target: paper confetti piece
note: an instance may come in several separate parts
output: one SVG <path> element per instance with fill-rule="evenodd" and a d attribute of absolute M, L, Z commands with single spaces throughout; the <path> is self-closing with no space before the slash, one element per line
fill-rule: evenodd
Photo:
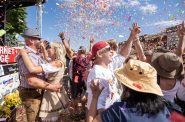
<path fill-rule="evenodd" d="M 177 3 L 176 2 L 175 7 L 178 7 L 179 5 L 179 3 Z"/>
<path fill-rule="evenodd" d="M 120 39 L 121 38 L 125 37 L 123 35 L 119 35 Z"/>
<path fill-rule="evenodd" d="M 131 20 L 132 16 L 129 16 L 128 18 L 128 22 Z"/>
<path fill-rule="evenodd" d="M 184 14 L 185 11 L 184 10 L 180 10 L 180 13 L 183 14 Z"/>
<path fill-rule="evenodd" d="M 173 15 L 172 14 L 169 18 L 170 22 L 172 20 L 175 20 L 177 18 Z"/>

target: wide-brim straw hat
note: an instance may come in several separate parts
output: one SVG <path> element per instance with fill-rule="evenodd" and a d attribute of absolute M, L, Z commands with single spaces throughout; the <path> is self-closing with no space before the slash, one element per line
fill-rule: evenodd
<path fill-rule="evenodd" d="M 182 77 L 184 74 L 183 62 L 182 61 L 176 54 L 169 52 L 165 53 L 154 53 L 152 57 L 151 63 L 154 68 L 156 69 L 159 76 L 163 76 L 162 77 L 171 79 L 178 78 Z"/>
<path fill-rule="evenodd" d="M 148 63 L 137 60 L 130 59 L 122 68 L 115 70 L 115 75 L 116 77 L 122 84 L 131 89 L 139 92 L 155 94 L 161 96 L 163 96 L 161 89 L 157 83 L 157 73 L 155 69 L 149 64 Z"/>

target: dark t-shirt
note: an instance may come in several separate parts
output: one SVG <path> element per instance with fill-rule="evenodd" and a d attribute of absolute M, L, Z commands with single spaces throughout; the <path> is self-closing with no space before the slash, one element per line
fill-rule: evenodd
<path fill-rule="evenodd" d="M 162 111 L 155 115 L 149 116 L 151 115 L 145 114 L 141 115 L 141 114 L 137 112 L 137 113 L 135 112 L 136 108 L 127 108 L 126 106 L 126 102 L 117 102 L 115 103 L 109 108 L 103 112 L 102 111 L 101 116 L 102 122 L 170 122 L 170 120 L 168 118 L 170 114 L 168 110 L 167 109 L 166 107 L 163 111 Z"/>
<path fill-rule="evenodd" d="M 83 57 L 81 56 L 77 56 L 79 57 L 75 57 L 73 60 L 73 79 L 75 75 L 78 75 L 80 77 L 79 80 L 80 81 L 85 79 L 85 73 L 87 70 L 89 66 L 90 60 L 90 56 Z"/>

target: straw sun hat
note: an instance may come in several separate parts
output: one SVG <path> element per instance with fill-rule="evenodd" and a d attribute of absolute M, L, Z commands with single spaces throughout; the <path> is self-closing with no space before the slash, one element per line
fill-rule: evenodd
<path fill-rule="evenodd" d="M 157 83 L 157 73 L 155 69 L 149 64 L 148 63 L 137 60 L 130 59 L 122 68 L 115 70 L 115 74 L 118 80 L 124 85 L 136 91 L 146 93 L 150 93 L 155 94 L 161 96 L 163 96 L 163 94 L 158 84 Z"/>

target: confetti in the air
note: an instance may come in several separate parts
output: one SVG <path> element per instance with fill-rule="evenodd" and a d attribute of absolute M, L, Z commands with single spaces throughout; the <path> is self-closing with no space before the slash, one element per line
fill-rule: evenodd
<path fill-rule="evenodd" d="M 121 38 L 125 37 L 123 35 L 119 35 L 120 39 Z"/>
<path fill-rule="evenodd" d="M 119 40 L 123 40 L 129 36 L 129 28 L 133 25 L 130 25 L 134 22 L 138 22 L 141 28 L 145 28 L 142 34 L 149 32 L 146 30 L 154 29 L 159 32 L 165 29 L 160 26 L 165 25 L 171 25 L 171 23 L 175 23 L 185 17 L 184 12 L 185 14 L 185 9 L 181 8 L 182 4 L 185 5 L 185 0 L 182 3 L 173 1 L 166 0 L 153 2 L 154 1 L 149 1 L 145 2 L 141 0 L 111 0 L 57 0 L 55 8 L 51 8 L 43 11 L 44 14 L 52 12 L 54 13 L 57 10 L 56 14 L 58 23 L 54 25 L 52 29 L 55 29 L 59 31 L 64 31 L 68 33 L 68 35 L 71 39 L 71 43 L 73 43 L 78 46 L 80 42 L 84 44 L 87 43 L 86 41 L 90 35 L 94 35 L 97 39 L 97 41 L 105 39 L 109 37 L 112 38 L 116 38 Z M 149 31 L 152 32 L 154 31 Z"/>

